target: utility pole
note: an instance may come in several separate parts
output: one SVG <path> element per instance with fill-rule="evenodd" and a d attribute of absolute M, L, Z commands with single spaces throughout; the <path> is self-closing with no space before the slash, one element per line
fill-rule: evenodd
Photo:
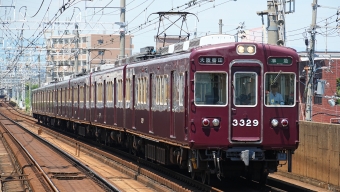
<path fill-rule="evenodd" d="M 274 1 L 267 1 L 268 16 L 269 24 L 268 29 L 267 27 L 268 33 L 268 44 L 277 45 L 278 39 L 278 35 L 277 18 L 277 10 L 275 5 L 276 1 L 277 0 L 272 0 Z"/>
<path fill-rule="evenodd" d="M 120 17 L 121 26 L 120 27 L 120 57 L 123 58 L 125 57 L 125 10 L 126 0 L 121 0 L 120 3 L 121 10 Z"/>
<path fill-rule="evenodd" d="M 219 34 L 222 34 L 222 28 L 223 24 L 222 23 L 222 19 L 219 19 Z"/>
<path fill-rule="evenodd" d="M 307 91 L 306 110 L 306 120 L 308 121 L 312 121 L 312 108 L 313 88 L 313 79 L 315 64 L 314 66 L 315 43 L 315 39 L 317 24 L 316 26 L 317 11 L 318 3 L 317 5 L 317 0 L 313 0 L 312 9 L 312 23 L 309 31 L 311 34 L 310 47 L 308 51 L 309 55 L 309 64 L 307 74 Z"/>
<path fill-rule="evenodd" d="M 78 25 L 76 22 L 75 27 L 76 36 L 75 39 L 75 45 L 76 49 L 75 54 L 75 67 L 74 65 L 75 69 L 75 73 L 77 76 L 78 72 L 78 63 L 79 47 L 79 36 Z"/>
<path fill-rule="evenodd" d="M 329 19 L 326 19 L 326 25 L 325 23 L 326 31 L 326 40 L 325 38 L 326 42 L 325 54 L 327 54 L 327 39 L 328 29 L 327 31 L 328 27 L 328 21 L 327 20 Z"/>
<path fill-rule="evenodd" d="M 267 31 L 267 43 L 269 44 L 276 45 L 285 46 L 285 14 L 287 14 L 295 12 L 295 0 L 267 0 L 267 10 L 257 12 L 257 16 L 258 15 L 262 17 L 262 25 L 264 25 L 263 16 L 263 15 L 267 15 L 267 20 L 268 24 Z M 286 6 L 287 2 L 289 6 L 288 5 L 289 10 L 286 10 Z"/>
<path fill-rule="evenodd" d="M 41 75 L 40 72 L 40 54 L 39 52 L 38 59 L 38 64 L 39 68 L 38 69 L 39 80 L 38 83 L 39 81 L 38 87 L 40 87 L 40 82 L 41 84 L 40 79 L 41 78 L 40 75 Z"/>

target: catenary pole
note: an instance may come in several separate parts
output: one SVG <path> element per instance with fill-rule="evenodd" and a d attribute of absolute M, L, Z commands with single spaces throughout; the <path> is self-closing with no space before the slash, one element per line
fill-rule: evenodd
<path fill-rule="evenodd" d="M 219 19 L 219 34 L 222 34 L 222 27 L 223 23 L 222 25 L 222 19 Z"/>
<path fill-rule="evenodd" d="M 120 3 L 121 8 L 120 19 L 121 24 L 120 31 L 120 57 L 123 58 L 125 57 L 125 6 L 126 2 L 125 0 L 121 0 Z"/>
<path fill-rule="evenodd" d="M 316 23 L 317 13 L 317 9 L 318 5 L 317 4 L 317 0 L 313 0 L 312 9 L 312 23 L 310 27 L 311 38 L 310 43 L 310 48 L 308 52 L 309 54 L 309 64 L 307 74 L 307 91 L 306 110 L 306 120 L 308 121 L 312 121 L 312 106 L 313 88 L 313 74 L 315 66 L 314 63 L 315 43 L 316 27 L 317 29 Z"/>

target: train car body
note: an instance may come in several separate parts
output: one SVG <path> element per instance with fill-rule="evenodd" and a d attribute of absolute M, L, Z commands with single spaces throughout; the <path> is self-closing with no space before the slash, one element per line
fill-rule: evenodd
<path fill-rule="evenodd" d="M 33 110 L 34 117 L 40 120 L 43 115 L 48 119 L 56 119 L 58 123 L 53 125 L 57 127 L 63 126 L 82 136 L 92 138 L 107 145 L 119 145 L 128 148 L 131 152 L 162 164 L 176 164 L 183 168 L 187 168 L 193 177 L 199 175 L 204 183 L 208 175 L 215 174 L 220 178 L 235 174 L 244 175 L 251 179 L 265 180 L 269 172 L 275 172 L 280 161 L 290 161 L 291 155 L 298 146 L 299 141 L 298 128 L 298 65 L 299 59 L 295 50 L 288 48 L 264 44 L 250 43 L 224 43 L 213 45 L 201 46 L 182 53 L 166 55 L 157 58 L 126 64 L 57 83 L 53 91 L 51 86 L 33 91 L 34 100 L 39 103 L 40 98 L 39 93 L 47 90 L 55 94 L 48 96 L 51 107 L 55 108 L 53 114 L 49 107 L 42 110 L 38 105 L 34 105 Z M 270 92 L 274 84 L 281 94 Z M 281 100 L 273 99 L 279 95 Z"/>

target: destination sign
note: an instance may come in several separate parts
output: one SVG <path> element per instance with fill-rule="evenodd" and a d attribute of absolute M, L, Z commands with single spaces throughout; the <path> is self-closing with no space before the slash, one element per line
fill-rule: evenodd
<path fill-rule="evenodd" d="M 203 56 L 199 57 L 199 63 L 202 64 L 223 64 L 224 62 L 224 58 L 222 57 L 216 57 L 206 56 Z"/>
<path fill-rule="evenodd" d="M 279 65 L 291 65 L 292 63 L 292 58 L 288 57 L 272 57 L 268 58 L 268 64 Z"/>

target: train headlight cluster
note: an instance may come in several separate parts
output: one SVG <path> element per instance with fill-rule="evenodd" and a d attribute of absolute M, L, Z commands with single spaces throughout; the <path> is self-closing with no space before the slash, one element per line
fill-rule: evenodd
<path fill-rule="evenodd" d="M 281 117 L 278 121 L 278 119 L 272 119 L 271 122 L 272 127 L 287 127 L 288 125 L 289 124 L 287 119 L 283 118 L 281 120 Z M 279 126 L 279 123 L 280 121 L 280 126 Z"/>
<path fill-rule="evenodd" d="M 256 53 L 256 49 L 255 45 L 247 44 L 239 44 L 236 49 L 237 53 L 240 55 L 254 55 Z"/>

